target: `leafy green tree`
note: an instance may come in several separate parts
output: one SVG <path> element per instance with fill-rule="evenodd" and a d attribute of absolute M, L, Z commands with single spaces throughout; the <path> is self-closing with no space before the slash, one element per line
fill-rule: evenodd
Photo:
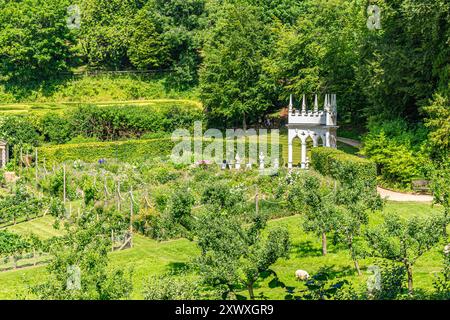
<path fill-rule="evenodd" d="M 425 114 L 425 125 L 430 131 L 428 140 L 431 145 L 434 152 L 434 156 L 437 157 L 437 161 L 450 157 L 450 102 L 449 98 L 442 94 L 436 94 L 430 105 L 426 106 L 422 109 Z"/>
<path fill-rule="evenodd" d="M 432 169 L 431 176 L 431 181 L 430 185 L 433 193 L 434 203 L 437 204 L 442 205 L 443 209 L 443 233 L 444 237 L 447 237 L 447 226 L 449 222 L 450 216 L 450 165 L 450 160 L 437 165 Z"/>
<path fill-rule="evenodd" d="M 435 298 L 443 300 L 449 300 L 450 298 L 450 253 L 446 252 L 443 256 L 443 267 L 442 274 L 438 275 L 433 281 L 433 285 L 435 289 Z"/>
<path fill-rule="evenodd" d="M 103 215 L 97 218 L 94 212 L 84 212 L 82 218 L 74 226 L 66 225 L 66 235 L 54 241 L 50 248 L 51 260 L 47 267 L 49 277 L 41 283 L 31 287 L 31 293 L 40 299 L 75 300 L 114 300 L 128 298 L 132 289 L 132 285 L 130 275 L 119 269 L 112 270 L 108 268 L 109 260 L 107 254 L 111 246 L 109 238 L 110 228 L 115 226 L 109 225 L 107 216 Z"/>
<path fill-rule="evenodd" d="M 10 81 L 22 84 L 38 80 L 49 80 L 59 73 L 68 71 L 73 55 L 70 49 L 74 41 L 74 33 L 68 29 L 66 24 L 67 8 L 71 1 L 66 0 L 31 0 L 9 1 L 1 0 L 0 5 L 0 81 Z"/>
<path fill-rule="evenodd" d="M 134 30 L 130 26 L 138 9 L 136 0 L 84 0 L 81 4 L 81 27 L 78 38 L 82 54 L 87 60 L 90 67 L 100 69 L 107 69 L 120 70 L 130 66 L 130 62 L 127 53 Z"/>
<path fill-rule="evenodd" d="M 322 254 L 327 255 L 327 234 L 335 230 L 338 216 L 333 187 L 329 186 L 330 182 L 318 175 L 309 174 L 294 182 L 289 194 L 289 203 L 294 204 L 294 206 L 299 207 L 298 203 L 301 203 L 299 212 L 304 215 L 303 229 L 308 232 L 313 232 L 322 237 Z"/>
<path fill-rule="evenodd" d="M 197 243 L 202 252 L 194 262 L 203 282 L 221 292 L 223 299 L 229 298 L 235 291 L 243 286 L 248 290 L 251 299 L 255 298 L 253 290 L 254 284 L 264 272 L 274 273 L 269 267 L 281 257 L 286 257 L 289 250 L 289 235 L 285 229 L 271 229 L 266 239 L 260 235 L 262 229 L 265 225 L 265 220 L 256 215 L 250 225 L 245 224 L 236 217 L 212 213 L 202 217 L 198 225 L 197 236 Z"/>
<path fill-rule="evenodd" d="M 360 237 L 363 225 L 368 225 L 369 219 L 368 213 L 382 208 L 383 204 L 374 187 L 370 185 L 365 181 L 360 179 L 354 179 L 352 182 L 350 176 L 339 185 L 335 194 L 335 203 L 339 206 L 337 221 L 335 229 L 335 241 L 341 243 L 345 244 L 348 248 L 356 270 L 359 276 L 361 273 L 358 261 L 358 256 L 363 255 Z"/>
<path fill-rule="evenodd" d="M 379 123 L 386 119 L 399 118 L 405 118 L 412 122 L 417 121 L 420 117 L 419 109 L 438 89 L 444 87 L 448 90 L 448 75 L 449 57 L 449 47 L 447 43 L 450 30 L 450 21 L 449 16 L 450 8 L 447 0 L 436 0 L 430 8 L 427 0 L 393 0 L 375 2 L 381 9 L 381 30 L 372 31 L 367 29 L 361 45 L 361 63 L 356 66 L 360 85 L 368 101 L 364 109 L 370 121 Z"/>
<path fill-rule="evenodd" d="M 408 290 L 411 295 L 413 294 L 413 266 L 421 256 L 435 246 L 442 237 L 442 218 L 437 216 L 433 216 L 425 218 L 412 217 L 406 220 L 395 214 L 390 214 L 385 216 L 383 223 L 366 231 L 365 235 L 371 250 L 372 255 L 394 261 L 402 263 L 407 273 L 408 285 Z"/>
<path fill-rule="evenodd" d="M 0 138 L 7 141 L 12 148 L 11 152 L 13 152 L 16 146 L 18 147 L 23 146 L 27 144 L 35 146 L 39 145 L 39 135 L 35 128 L 27 118 L 16 116 L 6 116 L 0 118 Z"/>
<path fill-rule="evenodd" d="M 168 65 L 170 56 L 169 55 L 169 49 L 164 42 L 162 30 L 161 26 L 159 26 L 153 21 L 149 11 L 144 8 L 139 11 L 133 21 L 133 29 L 128 50 L 128 55 L 132 64 L 140 69 L 146 70 L 161 67 Z"/>
<path fill-rule="evenodd" d="M 73 136 L 73 129 L 69 121 L 65 118 L 57 114 L 52 113 L 48 113 L 44 115 L 40 122 L 42 129 L 42 133 L 46 141 L 51 142 L 58 144 L 63 144 L 69 141 Z"/>
<path fill-rule="evenodd" d="M 230 123 L 241 123 L 245 130 L 248 122 L 257 120 L 271 105 L 271 101 L 267 97 L 267 92 L 262 83 L 262 74 L 263 58 L 267 55 L 269 35 L 269 28 L 261 22 L 262 11 L 256 7 L 246 4 L 244 0 L 231 3 L 225 2 L 215 17 L 216 21 L 212 29 L 205 35 L 206 39 L 203 51 L 203 64 L 200 70 L 200 81 L 201 99 L 212 120 L 224 119 Z"/>

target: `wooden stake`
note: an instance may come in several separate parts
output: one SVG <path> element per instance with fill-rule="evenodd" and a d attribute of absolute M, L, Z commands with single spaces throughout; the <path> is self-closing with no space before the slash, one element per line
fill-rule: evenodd
<path fill-rule="evenodd" d="M 65 205 L 66 202 L 66 168 L 64 163 L 63 168 L 63 201 Z"/>
<path fill-rule="evenodd" d="M 133 189 L 134 188 L 130 187 L 130 247 L 134 246 L 133 245 L 132 239 L 133 231 L 133 220 L 134 208 L 133 193 Z"/>
<path fill-rule="evenodd" d="M 36 186 L 36 190 L 38 187 L 38 150 L 39 149 L 35 148 L 35 174 Z"/>
<path fill-rule="evenodd" d="M 113 253 L 114 249 L 114 230 L 111 230 L 111 247 L 112 245 L 111 249 L 113 250 L 111 250 Z"/>
<path fill-rule="evenodd" d="M 255 205 L 256 213 L 258 216 L 259 212 L 259 202 L 258 189 L 257 189 L 255 197 Z"/>

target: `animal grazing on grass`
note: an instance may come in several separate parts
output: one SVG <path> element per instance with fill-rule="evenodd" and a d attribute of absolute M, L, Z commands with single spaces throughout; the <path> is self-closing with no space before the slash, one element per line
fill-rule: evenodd
<path fill-rule="evenodd" d="M 295 276 L 297 280 L 299 280 L 304 281 L 309 279 L 310 277 L 310 276 L 307 271 L 303 270 L 298 270 L 295 272 Z"/>

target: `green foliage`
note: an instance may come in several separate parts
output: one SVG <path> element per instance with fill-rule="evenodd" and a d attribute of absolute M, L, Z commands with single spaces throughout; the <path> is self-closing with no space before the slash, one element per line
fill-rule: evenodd
<path fill-rule="evenodd" d="M 423 129 L 411 130 L 408 128 L 407 123 L 401 120 L 386 121 L 383 125 L 377 125 L 370 129 L 370 131 L 364 138 L 361 153 L 377 164 L 377 170 L 386 184 L 396 186 L 397 185 L 402 188 L 407 188 L 410 186 L 412 179 L 424 176 L 424 166 L 426 162 L 425 152 L 421 146 L 421 142 L 424 138 Z"/>
<path fill-rule="evenodd" d="M 214 206 L 220 209 L 231 209 L 239 203 L 243 202 L 243 197 L 242 193 L 234 193 L 228 184 L 220 181 L 207 186 L 203 192 L 201 200 L 203 204 L 209 204 Z"/>
<path fill-rule="evenodd" d="M 115 159 L 131 162 L 144 159 L 159 157 L 163 155 L 169 155 L 175 144 L 169 139 L 134 140 L 113 142 L 105 142 L 73 144 L 68 144 L 56 146 L 49 146 L 39 148 L 40 159 L 46 159 L 46 163 L 50 165 L 59 163 L 63 161 L 72 160 L 81 160 L 87 162 L 95 162 L 102 158 L 107 159 Z"/>
<path fill-rule="evenodd" d="M 438 299 L 445 300 L 449 300 L 450 298 L 450 254 L 448 253 L 444 253 L 443 258 L 443 269 L 441 274 L 438 275 L 437 274 L 433 284 L 435 289 L 435 298 Z"/>
<path fill-rule="evenodd" d="M 18 83 L 37 80 L 48 79 L 60 72 L 68 70 L 71 57 L 70 48 L 74 41 L 74 34 L 66 27 L 66 17 L 69 1 L 51 0 L 23 0 L 21 1 L 0 1 L 0 81 L 13 81 Z"/>
<path fill-rule="evenodd" d="M 132 284 L 128 274 L 122 270 L 118 269 L 112 270 L 108 268 L 109 259 L 107 254 L 111 245 L 109 239 L 110 229 L 118 227 L 110 223 L 109 217 L 104 215 L 98 218 L 91 212 L 84 212 L 82 219 L 78 220 L 76 225 L 66 227 L 66 235 L 54 241 L 50 248 L 51 260 L 47 268 L 50 275 L 48 279 L 30 288 L 31 293 L 40 299 L 76 300 L 115 300 L 127 298 L 132 290 Z M 76 269 L 80 270 L 77 276 Z"/>
<path fill-rule="evenodd" d="M 428 140 L 434 152 L 435 157 L 444 159 L 450 156 L 450 103 L 449 98 L 441 94 L 436 94 L 431 102 L 431 104 L 423 108 L 425 115 L 425 126 L 430 129 Z"/>
<path fill-rule="evenodd" d="M 18 183 L 14 189 L 14 193 L 0 197 L 0 223 L 16 223 L 20 219 L 27 219 L 40 215 L 42 211 L 46 205 L 47 199 L 40 199 L 28 190 L 24 184 Z"/>
<path fill-rule="evenodd" d="M 331 283 L 331 275 L 326 272 L 319 272 L 313 276 L 305 283 L 307 290 L 302 299 L 313 300 L 325 300 L 336 299 L 345 285 L 348 285 L 348 281 L 344 280 L 338 281 L 334 283 Z"/>
<path fill-rule="evenodd" d="M 143 295 L 145 300 L 195 300 L 199 298 L 199 289 L 198 284 L 194 281 L 187 280 L 186 278 L 175 278 L 175 275 L 171 275 L 156 276 L 152 276 L 145 284 Z"/>
<path fill-rule="evenodd" d="M 376 168 L 374 163 L 368 160 L 356 156 L 350 155 L 336 149 L 321 147 L 311 149 L 311 163 L 315 170 L 326 176 L 329 176 L 345 184 L 350 184 L 354 181 L 363 181 L 366 187 L 374 190 L 376 186 Z"/>
<path fill-rule="evenodd" d="M 0 117 L 0 138 L 8 142 L 11 147 L 19 146 L 19 147 L 27 144 L 37 146 L 39 142 L 39 138 L 38 133 L 31 123 L 28 119 L 24 117 L 10 116 Z"/>
<path fill-rule="evenodd" d="M 268 268 L 281 257 L 286 257 L 289 250 L 289 236 L 286 230 L 280 229 L 271 230 L 265 239 L 259 235 L 264 226 L 267 219 L 259 215 L 254 216 L 250 225 L 245 225 L 234 216 L 225 214 L 209 213 L 201 218 L 197 226 L 198 245 L 201 250 L 201 255 L 195 259 L 195 265 L 204 283 L 221 293 L 222 299 L 228 299 L 240 286 L 245 286 L 249 292 L 250 298 L 254 298 L 253 286 L 257 279 L 265 272 L 274 273 Z"/>
<path fill-rule="evenodd" d="M 241 118 L 245 130 L 247 121 L 255 121 L 259 115 L 265 112 L 271 104 L 267 91 L 262 84 L 262 60 L 266 54 L 268 48 L 269 30 L 267 26 L 261 23 L 262 13 L 261 9 L 250 5 L 244 1 L 225 2 L 215 18 L 214 26 L 207 34 L 207 38 L 204 48 L 204 61 L 200 73 L 200 85 L 202 102 L 209 113 L 210 118 L 223 124 L 223 119 L 233 124 Z"/>
<path fill-rule="evenodd" d="M 442 237 L 442 218 L 437 216 L 432 216 L 425 218 L 412 217 L 406 220 L 403 219 L 396 214 L 389 214 L 384 217 L 384 222 L 380 225 L 366 231 L 366 238 L 372 251 L 372 255 L 383 258 L 402 263 L 407 271 L 408 275 L 408 290 L 411 295 L 413 292 L 413 276 L 412 267 L 416 262 L 418 258 L 435 246 Z"/>
<path fill-rule="evenodd" d="M 338 213 L 335 204 L 334 190 L 329 180 L 317 174 L 311 172 L 300 177 L 293 178 L 292 186 L 289 191 L 288 201 L 295 211 L 304 214 L 305 218 L 303 225 L 303 229 L 308 232 L 314 232 L 317 236 L 322 236 L 322 248 L 324 256 L 327 252 L 326 234 L 334 230 L 337 222 Z"/>
<path fill-rule="evenodd" d="M 73 129 L 68 119 L 64 117 L 54 113 L 47 113 L 40 121 L 41 131 L 44 138 L 46 142 L 52 142 L 56 144 L 62 144 L 67 142 L 73 137 L 74 133 Z"/>
<path fill-rule="evenodd" d="M 380 290 L 376 290 L 373 294 L 373 298 L 379 300 L 394 300 L 398 298 L 404 291 L 405 287 L 404 286 L 406 278 L 406 271 L 405 267 L 394 262 L 384 260 L 380 260 L 377 265 L 380 269 L 381 280 L 380 283 Z"/>

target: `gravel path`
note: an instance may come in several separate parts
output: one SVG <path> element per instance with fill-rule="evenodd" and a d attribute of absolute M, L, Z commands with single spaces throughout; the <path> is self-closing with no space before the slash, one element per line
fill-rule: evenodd
<path fill-rule="evenodd" d="M 377 187 L 378 192 L 383 199 L 387 199 L 392 201 L 405 202 L 433 202 L 433 196 L 429 195 L 423 195 L 404 193 L 397 192 L 381 188 L 382 187 Z M 353 139 L 338 137 L 337 140 L 341 142 L 357 148 L 361 148 L 361 142 Z"/>
<path fill-rule="evenodd" d="M 404 193 L 396 192 L 389 190 L 384 189 L 380 187 L 377 187 L 377 190 L 381 197 L 392 201 L 405 202 L 432 202 L 433 200 L 433 196 L 429 195 L 423 195 Z"/>

